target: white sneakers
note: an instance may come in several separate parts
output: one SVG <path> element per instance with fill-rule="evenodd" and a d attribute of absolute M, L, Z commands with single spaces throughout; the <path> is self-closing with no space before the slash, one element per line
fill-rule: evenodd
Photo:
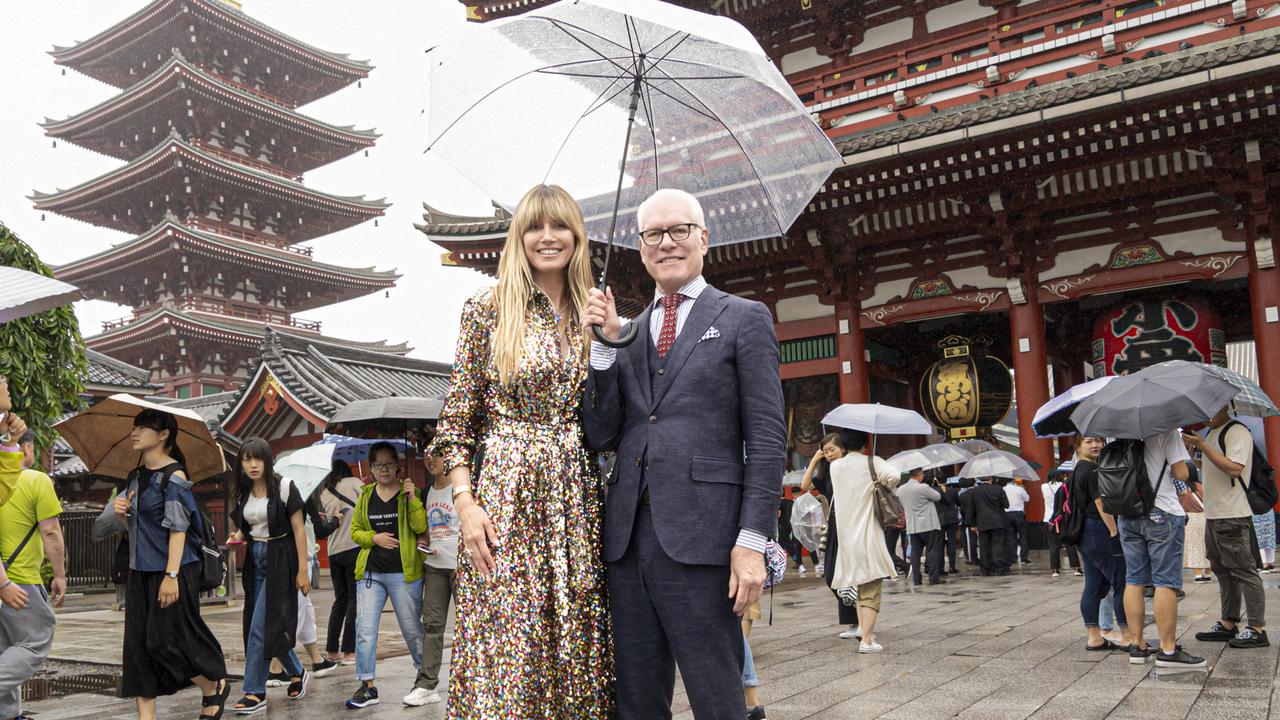
<path fill-rule="evenodd" d="M 800 575 L 805 575 L 807 571 L 806 567 L 801 563 L 797 568 L 797 573 Z"/>
<path fill-rule="evenodd" d="M 879 653 L 883 650 L 883 646 L 876 642 L 872 637 L 869 643 L 865 642 L 860 643 L 858 652 L 861 654 L 872 654 Z"/>
<path fill-rule="evenodd" d="M 441 696 L 437 690 L 430 690 L 423 688 L 414 688 L 410 693 L 403 698 L 403 704 L 407 706 L 419 707 L 428 704 L 441 703 Z"/>
<path fill-rule="evenodd" d="M 839 638 L 848 640 L 849 639 L 861 639 L 862 635 L 857 625 L 850 625 L 848 629 L 839 634 Z"/>
<path fill-rule="evenodd" d="M 820 563 L 815 566 L 814 571 L 815 575 L 824 575 L 824 564 Z"/>

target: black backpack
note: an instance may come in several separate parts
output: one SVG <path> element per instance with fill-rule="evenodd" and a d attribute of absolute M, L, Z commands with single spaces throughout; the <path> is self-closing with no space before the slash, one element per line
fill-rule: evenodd
<path fill-rule="evenodd" d="M 1105 512 L 1118 517 L 1140 517 L 1151 512 L 1168 463 L 1162 466 L 1160 475 L 1153 489 L 1147 473 L 1144 458 L 1144 444 L 1143 440 L 1117 439 L 1109 443 L 1103 448 L 1098 461 L 1098 493 Z"/>
<path fill-rule="evenodd" d="M 187 542 L 196 550 L 200 565 L 199 591 L 203 593 L 217 591 L 224 588 L 227 575 L 227 565 L 223 560 L 217 541 L 212 518 L 206 510 L 197 506 L 196 520 L 200 526 L 188 534 Z M 166 473 L 161 482 L 162 491 L 167 488 L 171 473 Z"/>
<path fill-rule="evenodd" d="M 1249 483 L 1243 488 L 1251 510 L 1254 515 L 1261 515 L 1271 513 L 1279 498 L 1274 479 L 1274 469 L 1254 442 L 1253 447 Z M 1234 426 L 1246 427 L 1241 423 L 1233 421 L 1225 425 L 1218 438 L 1220 450 L 1225 456 L 1226 450 L 1226 434 Z M 1233 476 L 1232 481 L 1233 488 L 1237 480 Z"/>
<path fill-rule="evenodd" d="M 1082 539 L 1086 515 L 1082 508 L 1078 507 L 1084 495 L 1077 492 L 1076 473 L 1074 472 L 1065 480 L 1055 493 L 1050 526 L 1060 544 L 1072 546 L 1078 545 Z"/>

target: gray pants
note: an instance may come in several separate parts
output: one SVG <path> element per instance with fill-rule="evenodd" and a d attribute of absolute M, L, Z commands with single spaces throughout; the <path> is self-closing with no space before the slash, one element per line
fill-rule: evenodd
<path fill-rule="evenodd" d="M 32 676 L 49 654 L 53 643 L 56 618 L 43 585 L 21 585 L 28 595 L 28 605 L 22 610 L 15 610 L 0 603 L 0 718 L 14 718 L 20 716 L 21 685 Z"/>
<path fill-rule="evenodd" d="M 1206 554 L 1219 585 L 1221 612 L 1221 619 L 1237 624 L 1242 619 L 1241 608 L 1242 600 L 1248 615 L 1248 625 L 1258 628 L 1265 628 L 1265 606 L 1264 587 L 1255 565 L 1250 540 L 1253 520 L 1249 517 L 1242 518 L 1208 519 L 1206 525 Z"/>
<path fill-rule="evenodd" d="M 427 565 L 424 569 L 423 595 L 423 616 L 424 634 L 422 644 L 421 664 L 414 685 L 415 689 L 435 690 L 438 685 L 439 672 L 442 662 L 443 638 L 450 605 L 454 595 L 454 570 L 434 568 Z"/>

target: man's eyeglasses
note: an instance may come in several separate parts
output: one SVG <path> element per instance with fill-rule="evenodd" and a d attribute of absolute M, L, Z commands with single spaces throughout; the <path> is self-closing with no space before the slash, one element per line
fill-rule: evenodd
<path fill-rule="evenodd" d="M 371 464 L 371 468 L 377 470 L 382 470 L 395 469 L 399 464 L 395 462 L 383 462 L 381 463 L 375 463 Z"/>
<path fill-rule="evenodd" d="M 669 235 L 674 242 L 680 243 L 689 239 L 695 228 L 701 228 L 697 223 L 683 223 L 664 228 L 656 228 L 643 231 L 639 233 L 640 240 L 647 246 L 656 246 L 662 243 L 664 235 Z"/>

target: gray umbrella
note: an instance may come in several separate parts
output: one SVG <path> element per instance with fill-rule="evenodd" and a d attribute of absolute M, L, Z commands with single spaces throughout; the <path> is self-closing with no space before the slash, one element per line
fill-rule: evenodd
<path fill-rule="evenodd" d="M 1071 420 L 1083 435 L 1133 439 L 1143 439 L 1193 424 L 1207 421 L 1230 402 L 1241 390 L 1207 370 L 1200 364 L 1187 364 L 1178 366 L 1154 366 L 1132 375 L 1119 377 L 1081 403 L 1071 415 Z"/>

